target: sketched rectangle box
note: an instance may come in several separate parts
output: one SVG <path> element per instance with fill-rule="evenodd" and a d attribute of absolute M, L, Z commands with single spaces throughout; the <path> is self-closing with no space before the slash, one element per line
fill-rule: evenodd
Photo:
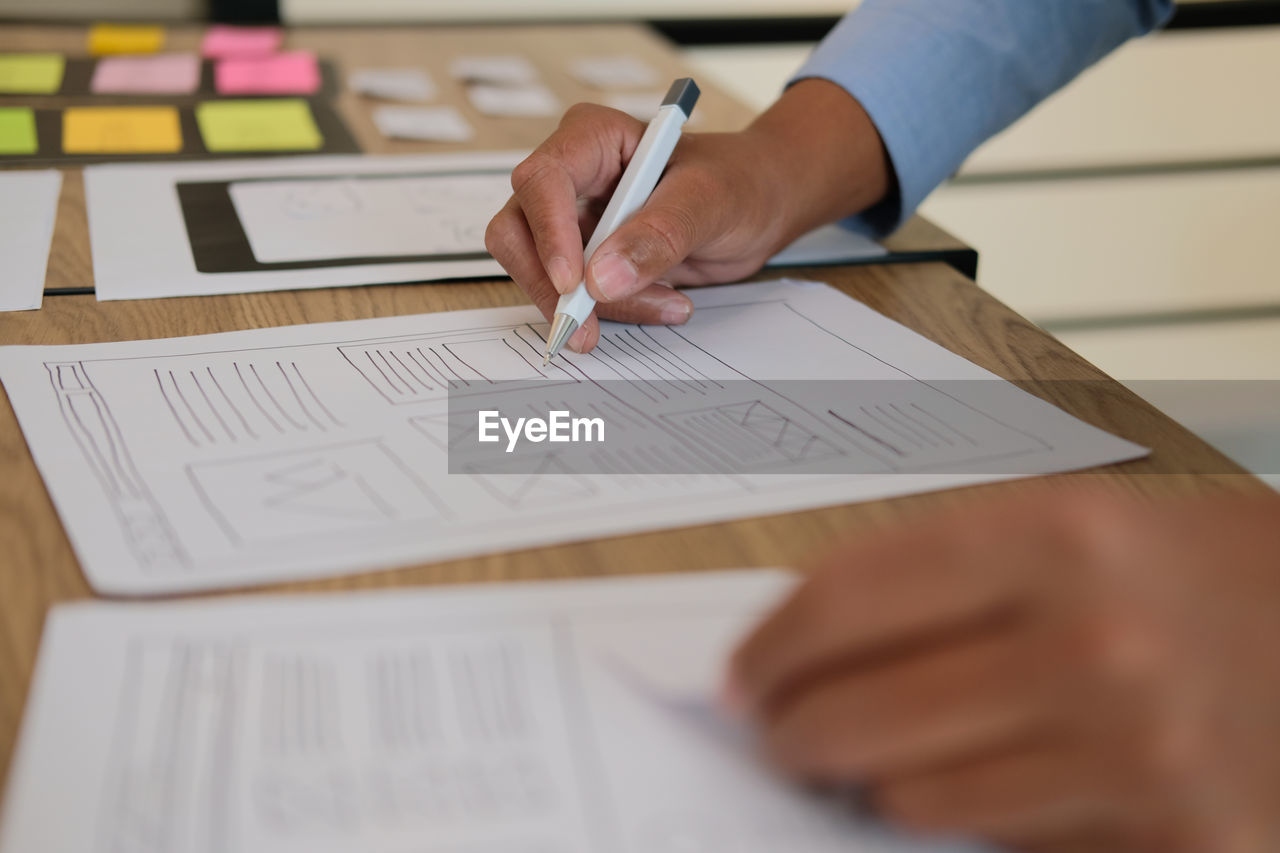
<path fill-rule="evenodd" d="M 322 446 L 297 451 L 269 453 L 188 465 L 186 471 L 199 497 L 231 541 L 237 545 L 358 532 L 376 532 L 404 523 L 435 519 L 443 515 L 435 495 L 415 472 L 382 441 L 373 439 Z"/>

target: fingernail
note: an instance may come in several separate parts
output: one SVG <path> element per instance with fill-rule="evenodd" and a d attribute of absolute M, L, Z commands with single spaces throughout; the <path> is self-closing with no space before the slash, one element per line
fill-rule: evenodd
<path fill-rule="evenodd" d="M 556 256 L 549 261 L 547 267 L 548 276 L 556 290 L 561 294 L 571 291 L 578 283 L 572 280 L 573 276 L 568 260 L 562 256 Z"/>
<path fill-rule="evenodd" d="M 629 260 L 617 253 L 609 253 L 593 263 L 592 270 L 594 280 L 600 292 L 606 300 L 611 301 L 625 297 L 634 289 L 638 279 L 636 268 Z"/>
<path fill-rule="evenodd" d="M 692 313 L 692 306 L 689 300 L 682 296 L 666 300 L 661 304 L 660 313 L 660 319 L 663 324 L 674 325 L 682 325 L 688 321 Z"/>
<path fill-rule="evenodd" d="M 570 336 L 566 342 L 565 346 L 573 352 L 581 354 L 585 345 L 586 339 L 586 334 L 585 327 L 580 327 Z"/>

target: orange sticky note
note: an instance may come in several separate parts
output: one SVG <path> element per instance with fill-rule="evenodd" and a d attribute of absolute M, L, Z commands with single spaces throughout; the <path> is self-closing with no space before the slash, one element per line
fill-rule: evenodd
<path fill-rule="evenodd" d="M 151 25 L 131 25 L 97 24 L 90 29 L 88 39 L 89 52 L 94 56 L 117 54 L 146 54 L 158 52 L 164 44 L 165 32 L 162 27 Z"/>
<path fill-rule="evenodd" d="M 165 106 L 125 107 L 75 107 L 66 109 L 63 114 L 62 147 L 66 154 L 103 154 L 176 153 L 182 150 L 183 142 L 178 113 L 176 108 Z"/>

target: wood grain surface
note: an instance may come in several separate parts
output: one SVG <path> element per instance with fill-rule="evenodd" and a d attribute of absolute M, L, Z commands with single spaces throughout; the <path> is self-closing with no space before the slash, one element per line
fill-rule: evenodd
<path fill-rule="evenodd" d="M 893 319 L 1095 425 L 1154 448 L 1151 458 L 1092 472 L 498 554 L 342 578 L 274 586 L 266 590 L 312 591 L 562 577 L 581 577 L 793 564 L 835 539 L 880 527 L 927 508 L 973 501 L 982 495 L 1099 484 L 1151 497 L 1225 490 L 1263 490 L 1263 486 L 1195 437 L 942 263 L 790 270 L 786 274 L 827 281 Z M 156 338 L 304 323 L 522 304 L 522 294 L 509 280 L 472 283 L 379 286 L 177 299 L 99 303 L 91 296 L 50 296 L 39 312 L 0 313 L 0 343 L 52 344 Z M 0 398 L 0 774 L 7 774 L 45 615 L 51 605 L 92 596 L 27 448 L 6 396 Z M 559 27 L 508 29 L 320 30 L 289 34 L 290 45 L 312 47 L 350 66 L 421 64 L 448 90 L 444 69 L 450 57 L 462 53 L 518 51 L 535 57 L 547 78 L 566 99 L 588 94 L 553 69 L 586 42 L 594 52 L 629 52 L 649 60 L 675 76 L 682 71 L 673 52 L 646 31 L 631 27 Z M 68 172 L 50 267 L 51 280 L 88 282 L 89 254 L 79 173 Z M 68 28 L 7 28 L 0 31 L 0 48 L 82 50 L 84 30 Z M 549 131 L 553 122 L 503 122 L 469 114 L 486 146 L 530 147 Z M 339 100 L 355 132 L 369 151 L 440 150 L 448 146 L 393 145 L 378 139 L 368 120 L 368 105 L 344 94 Z M 713 92 L 705 105 L 707 126 L 731 127 L 746 120 L 745 109 Z M 903 237 L 957 245 L 953 238 L 917 220 Z M 193 47 L 195 34 L 174 31 L 169 47 Z"/>

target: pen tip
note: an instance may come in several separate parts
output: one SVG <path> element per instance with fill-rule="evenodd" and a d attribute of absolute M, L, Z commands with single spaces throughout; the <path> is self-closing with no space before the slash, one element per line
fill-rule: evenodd
<path fill-rule="evenodd" d="M 542 366 L 547 367 L 551 358 L 551 353 L 547 351 L 544 355 Z"/>

